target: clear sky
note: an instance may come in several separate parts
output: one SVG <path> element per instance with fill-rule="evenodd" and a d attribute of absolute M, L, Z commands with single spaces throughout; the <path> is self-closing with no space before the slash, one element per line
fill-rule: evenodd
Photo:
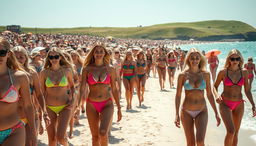
<path fill-rule="evenodd" d="M 0 0 L 0 25 L 6 25 L 17 24 L 26 27 L 85 27 L 90 26 L 103 27 L 107 26 L 120 27 L 135 27 L 139 25 L 146 26 L 156 24 L 178 22 L 190 22 L 208 20 L 237 20 L 242 21 L 256 27 L 256 0 Z"/>

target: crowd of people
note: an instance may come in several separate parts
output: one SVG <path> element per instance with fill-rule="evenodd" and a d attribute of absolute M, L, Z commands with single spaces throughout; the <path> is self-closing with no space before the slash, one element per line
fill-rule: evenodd
<path fill-rule="evenodd" d="M 0 115 L 0 145 L 37 145 L 37 136 L 47 130 L 49 146 L 55 146 L 59 144 L 68 146 L 68 138 L 72 138 L 73 126 L 79 123 L 79 114 L 86 113 L 91 133 L 93 146 L 108 145 L 108 138 L 115 108 L 117 108 L 117 121 L 122 120 L 122 115 L 120 102 L 122 87 L 122 82 L 125 90 L 126 110 L 131 110 L 133 106 L 132 101 L 135 91 L 138 97 L 139 106 L 142 106 L 145 99 L 144 95 L 146 82 L 149 78 L 158 76 L 160 91 L 164 91 L 168 88 L 165 87 L 166 75 L 168 75 L 170 89 L 176 89 L 176 116 L 174 124 L 179 127 L 182 122 L 188 146 L 194 145 L 203 146 L 208 119 L 208 115 L 204 91 L 214 112 L 218 126 L 223 121 L 227 131 L 224 142 L 225 146 L 237 145 L 239 130 L 244 111 L 244 101 L 242 97 L 242 86 L 244 86 L 244 92 L 252 106 L 253 116 L 256 116 L 256 112 L 251 90 L 253 79 L 256 72 L 252 57 L 248 58 L 248 63 L 244 64 L 244 59 L 241 53 L 235 49 L 231 50 L 226 58 L 225 67 L 217 74 L 219 61 L 217 56 L 213 54 L 207 57 L 199 50 L 195 48 L 185 51 L 172 46 L 190 43 L 189 41 L 114 39 L 82 35 L 40 34 L 30 34 L 2 33 L 0 40 L 0 107 L 2 111 Z M 224 86 L 223 91 L 218 91 L 218 87 L 222 81 Z M 181 98 L 184 86 L 185 98 L 181 106 Z M 179 73 L 177 80 L 175 74 L 178 69 Z M 218 111 L 215 103 L 219 103 L 219 113 Z M 207 71 L 207 63 L 209 64 L 210 72 Z"/>

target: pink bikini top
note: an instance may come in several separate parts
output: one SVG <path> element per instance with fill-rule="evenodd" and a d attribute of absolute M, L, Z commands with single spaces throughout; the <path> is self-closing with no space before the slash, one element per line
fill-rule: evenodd
<path fill-rule="evenodd" d="M 241 73 L 241 77 L 237 83 L 234 83 L 230 78 L 228 75 L 228 71 L 227 69 L 227 74 L 224 80 L 224 85 L 227 86 L 231 86 L 236 85 L 240 86 L 244 85 L 244 77 L 242 75 L 242 70 Z"/>
<path fill-rule="evenodd" d="M 92 73 L 89 73 L 87 81 L 89 85 L 102 84 L 110 84 L 110 75 L 106 73 L 106 75 L 104 79 L 105 80 L 100 81 L 96 81 Z"/>
<path fill-rule="evenodd" d="M 10 103 L 14 103 L 18 101 L 19 99 L 18 91 L 17 90 L 13 84 L 13 82 L 12 78 L 10 74 L 10 71 L 8 70 L 9 77 L 10 79 L 11 85 L 4 95 L 0 100 L 2 102 Z"/>
<path fill-rule="evenodd" d="M 171 62 L 175 62 L 177 60 L 175 59 L 170 59 L 167 61 Z"/>

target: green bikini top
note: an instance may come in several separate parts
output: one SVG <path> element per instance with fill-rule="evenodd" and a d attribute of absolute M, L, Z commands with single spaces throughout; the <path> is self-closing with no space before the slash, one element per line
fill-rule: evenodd
<path fill-rule="evenodd" d="M 46 87 L 50 88 L 53 87 L 64 87 L 68 86 L 68 81 L 66 76 L 64 75 L 61 79 L 60 83 L 57 85 L 56 83 L 56 85 L 52 83 L 51 79 L 48 77 L 47 78 L 45 82 Z"/>
<path fill-rule="evenodd" d="M 133 65 L 123 65 L 123 68 L 126 69 L 134 69 L 136 67 Z"/>

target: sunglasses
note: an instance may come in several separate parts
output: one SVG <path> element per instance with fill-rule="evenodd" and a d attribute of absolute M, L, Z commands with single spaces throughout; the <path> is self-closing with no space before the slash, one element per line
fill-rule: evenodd
<path fill-rule="evenodd" d="M 242 59 L 239 57 L 235 58 L 230 58 L 230 61 L 240 61 Z"/>
<path fill-rule="evenodd" d="M 48 58 L 51 60 L 55 59 L 59 59 L 61 57 L 59 55 L 51 56 L 49 54 Z"/>
<path fill-rule="evenodd" d="M 8 51 L 9 50 L 0 50 L 0 57 L 5 57 L 7 55 Z"/>
<path fill-rule="evenodd" d="M 247 61 L 254 61 L 250 59 L 250 60 Z"/>

